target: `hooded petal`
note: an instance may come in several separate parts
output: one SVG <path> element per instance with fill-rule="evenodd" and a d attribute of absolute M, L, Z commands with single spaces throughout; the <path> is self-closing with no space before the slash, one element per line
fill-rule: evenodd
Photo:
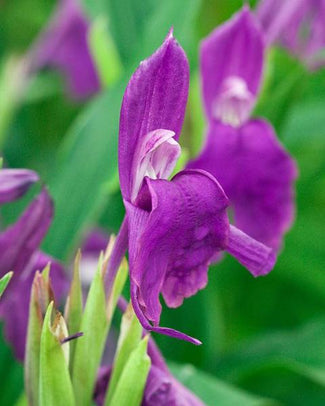
<path fill-rule="evenodd" d="M 17 199 L 23 195 L 33 183 L 37 182 L 39 179 L 38 175 L 34 171 L 23 169 L 2 169 L 0 172 L 0 205 Z"/>
<path fill-rule="evenodd" d="M 52 200 L 44 188 L 39 195 L 29 206 L 15 224 L 6 229 L 0 236 L 0 275 L 4 275 L 7 271 L 14 271 L 15 274 L 19 275 L 28 263 L 34 253 L 38 248 L 40 243 L 45 235 L 51 222 L 53 214 L 53 209 Z"/>
<path fill-rule="evenodd" d="M 150 57 L 142 62 L 131 78 L 124 95 L 120 118 L 119 141 L 119 171 L 121 188 L 124 199 L 130 201 L 135 181 L 135 168 L 142 158 L 140 157 L 143 146 L 147 141 L 149 133 L 156 136 L 153 132 L 160 129 L 175 133 L 175 141 L 179 137 L 183 121 L 188 94 L 189 78 L 189 68 L 187 59 L 183 51 L 170 32 L 161 47 Z"/>
<path fill-rule="evenodd" d="M 236 14 L 232 19 L 216 29 L 206 38 L 202 42 L 200 50 L 200 63 L 203 97 L 207 117 L 211 120 L 216 119 L 226 123 L 238 126 L 248 118 L 253 108 L 260 85 L 263 66 L 264 45 L 261 32 L 248 6 L 244 6 L 243 10 Z"/>
<path fill-rule="evenodd" d="M 47 28 L 41 34 L 30 55 L 31 60 L 32 70 L 37 70 L 43 67 L 48 66 L 56 68 L 62 71 L 66 78 L 68 89 L 72 97 L 79 99 L 87 98 L 100 90 L 100 82 L 96 70 L 88 45 L 87 38 L 89 27 L 89 22 L 81 7 L 79 0 L 60 0 L 58 7 L 54 15 Z"/>
<path fill-rule="evenodd" d="M 33 256 L 23 271 L 22 275 L 15 275 L 15 280 L 3 297 L 0 303 L 0 314 L 4 322 L 4 332 L 6 339 L 13 348 L 15 356 L 18 360 L 23 361 L 24 359 L 28 320 L 29 310 L 29 304 L 32 285 L 36 271 L 42 271 L 49 262 L 51 265 L 50 276 L 54 293 L 56 299 L 60 300 L 66 293 L 68 289 L 68 280 L 62 265 L 45 254 L 41 252 L 37 252 Z"/>
<path fill-rule="evenodd" d="M 127 213 L 129 224 L 130 276 L 133 289 L 133 299 L 137 301 L 141 310 L 147 319 L 153 322 L 154 326 L 158 326 L 161 310 L 158 294 L 162 293 L 168 306 L 173 307 L 180 306 L 185 298 L 193 295 L 199 290 L 205 287 L 207 280 L 207 272 L 210 261 L 216 252 L 226 247 L 229 226 L 226 211 L 228 200 L 220 186 L 212 176 L 202 171 L 184 171 L 175 176 L 172 181 L 145 179 L 145 184 L 140 194 L 136 206 L 127 203 Z"/>
<path fill-rule="evenodd" d="M 291 225 L 294 213 L 294 182 L 297 173 L 295 163 L 278 141 L 272 127 L 266 122 L 262 120 L 255 120 L 249 122 L 240 128 L 235 128 L 218 123 L 213 123 L 209 131 L 207 143 L 203 151 L 197 159 L 189 163 L 188 168 L 200 168 L 208 171 L 218 179 L 229 197 L 234 211 L 235 225 L 255 239 L 275 249 L 281 246 L 283 235 Z"/>

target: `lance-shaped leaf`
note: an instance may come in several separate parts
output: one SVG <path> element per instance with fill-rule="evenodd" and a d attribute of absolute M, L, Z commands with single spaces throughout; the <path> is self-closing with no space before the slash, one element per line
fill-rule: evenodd
<path fill-rule="evenodd" d="M 139 406 L 141 403 L 147 377 L 150 369 L 151 363 L 149 356 L 147 354 L 148 335 L 141 340 L 137 346 L 132 352 L 124 368 L 119 380 L 112 399 L 109 406 Z"/>
<path fill-rule="evenodd" d="M 131 305 L 129 305 L 122 318 L 121 329 L 116 352 L 112 374 L 110 379 L 109 386 L 106 397 L 105 402 L 105 406 L 109 406 L 113 398 L 118 384 L 124 369 L 132 353 L 139 344 L 141 339 L 142 332 L 142 328 L 135 314 Z"/>
<path fill-rule="evenodd" d="M 99 366 L 105 343 L 108 330 L 108 321 L 106 313 L 106 307 L 104 286 L 103 282 L 102 271 L 104 264 L 103 256 L 101 255 L 98 265 L 98 268 L 90 288 L 81 323 L 80 329 L 84 332 L 84 337 L 76 342 L 74 361 L 72 368 L 72 377 L 73 385 L 76 396 L 76 403 L 79 405 L 89 405 L 91 401 L 97 370 Z"/>
<path fill-rule="evenodd" d="M 7 272 L 0 280 L 0 299 L 7 286 L 10 281 L 11 278 L 13 274 L 13 272 Z"/>
<path fill-rule="evenodd" d="M 68 335 L 64 320 L 61 314 L 57 312 L 53 326 L 52 321 L 53 302 L 51 302 L 47 310 L 44 321 L 41 337 L 40 360 L 40 373 L 39 402 L 41 405 L 54 406 L 60 405 L 71 406 L 75 405 L 73 390 L 70 378 L 68 366 L 68 343 L 61 344 L 61 340 Z"/>
<path fill-rule="evenodd" d="M 115 279 L 113 286 L 112 291 L 107 301 L 107 313 L 109 320 L 111 320 L 115 309 L 117 304 L 118 299 L 122 291 L 127 279 L 128 273 L 128 264 L 127 259 L 123 258 L 116 276 Z"/>
<path fill-rule="evenodd" d="M 89 30 L 88 39 L 89 47 L 97 69 L 100 81 L 104 87 L 112 85 L 119 79 L 122 69 L 122 65 L 116 48 L 107 26 L 107 21 L 101 16 L 94 21 Z"/>
<path fill-rule="evenodd" d="M 66 304 L 64 317 L 66 321 L 70 334 L 76 334 L 80 330 L 80 326 L 82 317 L 82 294 L 80 276 L 80 267 L 81 253 L 79 250 L 75 259 L 74 266 L 73 277 L 68 298 Z M 75 348 L 77 341 L 72 340 L 70 344 L 70 368 L 72 368 Z"/>
<path fill-rule="evenodd" d="M 107 262 L 112 248 L 113 238 L 108 247 L 104 258 L 100 256 L 97 272 L 91 285 L 83 315 L 81 322 L 80 330 L 84 333 L 84 337 L 76 343 L 73 366 L 72 367 L 72 379 L 78 405 L 89 405 L 92 398 L 98 370 L 103 352 L 113 313 L 116 305 L 117 299 L 123 288 L 126 279 L 127 271 L 127 267 L 123 261 L 117 274 L 110 297 L 106 300 L 104 285 L 104 278 L 107 267 Z"/>
<path fill-rule="evenodd" d="M 29 404 L 34 405 L 38 405 L 39 395 L 39 376 L 40 354 L 40 349 L 41 335 L 43 324 L 43 320 L 45 313 L 51 299 L 53 299 L 52 292 L 49 280 L 49 266 L 47 266 L 41 274 L 38 270 L 35 274 L 32 286 L 29 308 L 29 319 L 28 323 L 26 347 L 24 368 L 25 378 L 25 388 Z"/>

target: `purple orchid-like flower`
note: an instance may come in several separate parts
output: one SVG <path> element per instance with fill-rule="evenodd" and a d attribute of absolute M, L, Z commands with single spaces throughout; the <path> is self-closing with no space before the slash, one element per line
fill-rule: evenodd
<path fill-rule="evenodd" d="M 230 200 L 234 215 L 235 225 L 255 239 L 275 249 L 280 249 L 283 236 L 292 223 L 294 210 L 293 185 L 296 174 L 295 163 L 279 142 L 271 125 L 261 119 L 253 120 L 249 118 L 254 107 L 259 90 L 262 76 L 264 47 L 262 34 L 249 8 L 245 6 L 242 11 L 235 15 L 231 20 L 215 30 L 202 42 L 200 56 L 203 100 L 208 123 L 207 140 L 202 152 L 197 158 L 188 164 L 188 168 L 200 168 L 208 171 L 218 179 Z"/>
<path fill-rule="evenodd" d="M 24 356 L 28 317 L 30 291 L 35 272 L 42 269 L 51 261 L 51 277 L 55 293 L 60 297 L 66 291 L 67 283 L 62 266 L 51 258 L 39 250 L 39 246 L 49 227 L 53 214 L 52 200 L 44 188 L 16 222 L 0 234 L 0 277 L 10 271 L 15 271 L 12 280 L 1 299 L 0 304 L 0 316 L 5 321 L 4 332 L 7 339 L 13 346 L 15 355 L 18 359 L 23 360 Z M 1 198 L 1 203 L 16 199 L 26 191 L 30 185 L 38 180 L 37 174 L 32 171 L 5 169 L 0 171 L 0 195 L 7 198 Z"/>
<path fill-rule="evenodd" d="M 90 51 L 87 38 L 90 26 L 90 24 L 83 10 L 79 0 L 59 0 L 58 6 L 48 26 L 40 35 L 38 40 L 29 54 L 29 61 L 31 65 L 31 71 L 36 71 L 44 67 L 53 67 L 60 70 L 65 77 L 67 83 L 69 94 L 74 98 L 78 100 L 88 98 L 100 90 L 100 81 Z"/>
<path fill-rule="evenodd" d="M 314 69 L 324 66 L 325 62 L 325 28 L 324 24 L 325 14 L 325 0 L 261 0 L 257 9 L 257 16 L 261 24 L 266 35 L 266 39 L 269 44 L 275 42 L 280 44 L 288 49 L 306 63 L 309 68 Z"/>
<path fill-rule="evenodd" d="M 108 270 L 107 286 L 109 287 L 114 273 L 127 245 L 129 250 L 131 297 L 134 310 L 144 329 L 191 341 L 197 345 L 201 342 L 172 329 L 159 326 L 161 307 L 159 297 L 161 293 L 169 307 L 179 307 L 185 298 L 193 295 L 207 284 L 207 268 L 217 253 L 226 250 L 232 254 L 256 276 L 265 274 L 271 270 L 275 261 L 275 255 L 271 249 L 256 241 L 229 224 L 226 212 L 229 202 L 222 188 L 213 176 L 203 170 L 187 170 L 179 173 L 168 181 L 180 152 L 178 141 L 184 116 L 188 93 L 189 71 L 188 61 L 183 51 L 170 32 L 161 47 L 150 57 L 142 62 L 131 78 L 124 95 L 120 119 L 119 144 L 119 169 L 121 189 L 126 209 L 126 216 L 115 244 Z"/>

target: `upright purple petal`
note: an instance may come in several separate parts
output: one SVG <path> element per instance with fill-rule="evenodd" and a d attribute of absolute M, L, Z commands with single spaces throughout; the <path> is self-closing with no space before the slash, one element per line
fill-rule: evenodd
<path fill-rule="evenodd" d="M 136 295 L 136 299 L 145 317 L 152 322 L 154 326 L 158 326 L 161 310 L 158 294 L 162 294 L 168 306 L 173 307 L 180 306 L 185 298 L 193 295 L 199 290 L 205 287 L 207 280 L 207 272 L 210 261 L 216 252 L 226 248 L 229 225 L 226 212 L 228 200 L 219 184 L 207 173 L 199 171 L 184 171 L 175 176 L 172 181 L 145 179 L 145 184 L 140 194 L 136 206 L 127 204 L 127 214 L 129 221 L 129 243 L 131 284 Z"/>
<path fill-rule="evenodd" d="M 248 118 L 254 106 L 257 94 L 259 90 L 262 76 L 264 47 L 262 34 L 255 19 L 247 5 L 229 21 L 217 28 L 206 38 L 202 42 L 200 52 L 200 62 L 203 96 L 206 113 L 209 120 L 221 120 L 222 122 L 238 126 Z"/>
<path fill-rule="evenodd" d="M 206 146 L 198 158 L 188 164 L 188 168 L 199 168 L 208 171 L 218 179 L 229 197 L 234 213 L 235 225 L 255 239 L 275 249 L 281 246 L 283 236 L 290 226 L 294 215 L 294 182 L 297 172 L 295 163 L 278 141 L 272 127 L 266 122 L 262 120 L 253 120 L 239 128 L 235 128 L 214 122 L 209 130 Z"/>
<path fill-rule="evenodd" d="M 38 174 L 33 171 L 24 169 L 2 169 L 0 172 L 0 205 L 17 199 L 25 194 L 25 193 L 31 185 L 39 180 Z"/>
<path fill-rule="evenodd" d="M 87 98 L 100 90 L 100 82 L 89 48 L 87 38 L 90 24 L 81 7 L 80 0 L 60 0 L 58 7 L 51 20 L 47 28 L 43 31 L 30 54 L 32 70 L 37 70 L 43 67 L 48 66 L 56 68 L 62 71 L 65 76 L 67 83 L 69 92 L 71 96 L 77 99 Z"/>
<path fill-rule="evenodd" d="M 124 199 L 130 201 L 135 182 L 136 164 L 143 158 L 139 157 L 145 140 L 148 134 L 157 130 L 165 130 L 174 133 L 176 142 L 180 134 L 184 116 L 188 93 L 189 77 L 189 68 L 187 59 L 183 51 L 170 32 L 161 47 L 150 57 L 142 62 L 131 78 L 124 95 L 121 111 L 119 135 L 119 171 L 121 188 Z"/>
<path fill-rule="evenodd" d="M 68 287 L 68 279 L 62 265 L 47 255 L 39 251 L 34 254 L 21 274 L 14 274 L 14 283 L 8 288 L 0 302 L 0 313 L 1 317 L 4 321 L 4 334 L 7 341 L 13 348 L 15 356 L 18 360 L 23 361 L 24 359 L 28 320 L 29 310 L 29 304 L 32 284 L 36 271 L 41 271 L 45 268 L 47 264 L 51 264 L 50 276 L 54 293 L 56 299 L 59 300 L 67 293 Z"/>
<path fill-rule="evenodd" d="M 0 277 L 9 271 L 13 271 L 18 275 L 25 267 L 34 253 L 38 248 L 40 243 L 45 235 L 51 222 L 53 213 L 53 205 L 50 197 L 44 188 L 39 195 L 29 206 L 15 224 L 12 225 L 0 234 Z"/>

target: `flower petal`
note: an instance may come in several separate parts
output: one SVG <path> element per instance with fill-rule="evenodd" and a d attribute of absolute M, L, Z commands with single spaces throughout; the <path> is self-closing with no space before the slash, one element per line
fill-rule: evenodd
<path fill-rule="evenodd" d="M 14 271 L 14 277 L 20 273 L 28 263 L 34 253 L 38 248 L 40 243 L 45 235 L 51 222 L 53 214 L 53 209 L 52 200 L 44 188 L 39 195 L 29 206 L 15 224 L 6 229 L 0 236 L 0 275 L 4 275 L 7 271 Z"/>
<path fill-rule="evenodd" d="M 142 406 L 161 406 L 170 405 L 193 406 L 203 406 L 204 404 L 192 393 L 179 382 L 169 373 L 164 372 L 153 364 L 151 367 L 148 377 L 145 389 Z"/>
<path fill-rule="evenodd" d="M 161 129 L 157 129 L 150 132 L 144 136 L 142 142 L 138 144 L 134 157 L 131 177 L 133 180 L 133 186 L 132 190 L 131 201 L 135 201 L 142 184 L 144 177 L 148 176 L 153 179 L 166 179 L 170 176 L 181 153 L 181 149 L 178 143 L 174 139 L 175 134 L 173 131 Z"/>
<path fill-rule="evenodd" d="M 188 168 L 200 168 L 208 171 L 216 177 L 229 197 L 234 211 L 235 225 L 253 238 L 275 249 L 281 246 L 283 235 L 291 225 L 294 214 L 294 182 L 297 172 L 294 161 L 277 140 L 272 127 L 266 122 L 262 120 L 254 120 L 239 128 L 235 128 L 218 123 L 213 123 L 209 131 L 207 143 L 203 151 L 197 159 L 189 163 Z"/>
<path fill-rule="evenodd" d="M 145 183 L 136 206 L 127 203 L 127 213 L 129 224 L 130 275 L 132 284 L 136 287 L 134 295 L 147 319 L 153 322 L 154 326 L 158 326 L 161 309 L 159 297 L 161 291 L 168 306 L 173 307 L 181 306 L 184 298 L 193 295 L 206 285 L 208 265 L 216 252 L 226 247 L 229 226 L 226 211 L 228 200 L 220 186 L 212 176 L 203 171 L 183 171 L 174 177 L 172 181 L 145 179 Z"/>
<path fill-rule="evenodd" d="M 42 32 L 30 55 L 32 68 L 34 71 L 46 66 L 50 66 L 60 69 L 65 76 L 71 96 L 77 99 L 87 98 L 100 90 L 100 83 L 92 57 L 87 42 L 87 38 L 89 27 L 89 23 L 81 7 L 79 0 L 60 0 L 56 11 L 46 30 Z"/>
<path fill-rule="evenodd" d="M 0 205 L 17 199 L 23 195 L 33 183 L 39 180 L 38 174 L 33 171 L 24 169 L 2 169 L 0 172 Z"/>
<path fill-rule="evenodd" d="M 154 130 L 163 129 L 171 131 L 175 133 L 176 142 L 180 134 L 184 116 L 188 93 L 189 77 L 189 68 L 187 59 L 183 51 L 170 32 L 161 47 L 150 57 L 142 62 L 131 78 L 124 95 L 121 111 L 119 135 L 119 169 L 121 189 L 125 200 L 130 200 L 135 180 L 133 171 L 134 161 L 140 159 L 135 154 L 140 151 L 145 136 Z"/>
<path fill-rule="evenodd" d="M 248 117 L 255 103 L 256 96 L 259 90 L 263 66 L 264 45 L 262 35 L 254 18 L 248 7 L 244 6 L 243 10 L 236 14 L 232 19 L 216 29 L 206 38 L 202 42 L 200 52 L 200 60 L 203 96 L 206 114 L 209 119 L 217 119 L 229 124 L 239 125 Z"/>

